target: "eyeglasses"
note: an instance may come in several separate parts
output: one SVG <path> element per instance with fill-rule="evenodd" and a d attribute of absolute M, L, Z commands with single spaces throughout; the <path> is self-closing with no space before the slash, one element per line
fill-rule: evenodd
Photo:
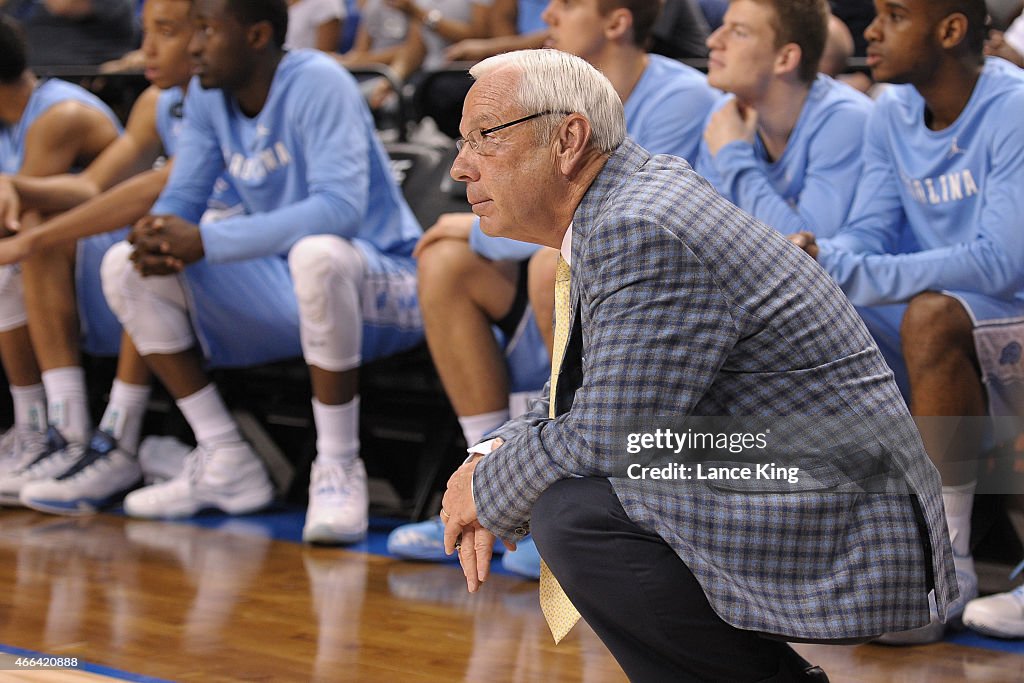
<path fill-rule="evenodd" d="M 460 152 L 467 143 L 471 150 L 480 155 L 490 155 L 494 153 L 496 140 L 489 136 L 496 132 L 531 120 L 539 117 L 554 114 L 567 115 L 571 112 L 549 110 L 532 114 L 494 127 L 470 131 L 465 137 L 461 137 L 456 140 L 456 148 Z"/>

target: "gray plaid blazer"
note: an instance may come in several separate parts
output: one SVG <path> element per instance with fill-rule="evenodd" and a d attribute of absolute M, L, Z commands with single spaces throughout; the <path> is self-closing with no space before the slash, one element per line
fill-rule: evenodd
<path fill-rule="evenodd" d="M 541 493 L 557 480 L 573 477 L 608 477 L 628 517 L 667 542 L 696 576 L 716 612 L 732 626 L 793 639 L 850 639 L 915 627 L 928 623 L 928 592 L 933 587 L 940 615 L 957 592 L 937 473 L 929 460 L 887 366 L 851 304 L 824 271 L 786 239 L 725 200 L 683 160 L 669 156 L 652 156 L 628 138 L 607 162 L 574 214 L 571 266 L 573 325 L 559 378 L 555 420 L 548 419 L 547 387 L 528 413 L 494 432 L 507 442 L 477 465 L 472 485 L 481 524 L 505 539 L 519 540 L 528 532 L 531 507 Z M 742 481 L 723 485 L 642 481 L 621 476 L 625 447 L 614 421 L 632 419 L 658 426 L 657 416 L 883 416 L 878 441 L 905 478 L 904 493 L 839 493 L 844 452 L 810 454 L 795 463 L 814 475 L 800 492 L 745 492 Z"/>

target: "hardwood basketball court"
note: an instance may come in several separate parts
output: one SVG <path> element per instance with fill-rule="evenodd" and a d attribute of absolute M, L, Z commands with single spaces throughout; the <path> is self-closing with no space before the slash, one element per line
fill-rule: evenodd
<path fill-rule="evenodd" d="M 553 646 L 537 604 L 536 584 L 506 575 L 495 575 L 477 595 L 468 595 L 458 566 L 401 562 L 383 555 L 381 532 L 354 549 L 315 548 L 273 538 L 289 537 L 289 525 L 301 524 L 301 510 L 251 518 L 203 518 L 201 524 L 138 521 L 111 514 L 71 520 L 22 510 L 0 509 L 0 596 L 0 681 L 174 680 L 179 681 L 544 681 L 625 681 L 624 675 L 596 637 L 583 623 L 560 646 Z M 1024 681 L 1024 647 L 992 641 L 1010 652 L 949 642 L 917 648 L 797 646 L 808 659 L 824 667 L 833 682 L 883 682 Z M 13 664 L 19 656 L 78 658 L 82 665 L 78 670 L 34 670 Z"/>

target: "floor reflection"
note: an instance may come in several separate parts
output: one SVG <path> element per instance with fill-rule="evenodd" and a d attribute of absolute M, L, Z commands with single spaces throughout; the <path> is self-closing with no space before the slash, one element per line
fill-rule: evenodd
<path fill-rule="evenodd" d="M 468 594 L 458 565 L 405 563 L 382 556 L 336 548 L 320 548 L 271 539 L 274 529 L 257 519 L 205 518 L 202 525 L 141 521 L 106 515 L 76 519 L 58 518 L 24 510 L 0 509 L 0 630 L 0 644 L 55 656 L 72 657 L 125 672 L 175 681 L 421 681 L 621 683 L 625 678 L 591 630 L 581 623 L 556 649 L 538 608 L 536 583 L 494 574 L 478 594 Z M 824 667 L 833 681 L 1024 681 L 1024 656 L 945 643 L 921 648 L 798 646 L 803 655 Z M 301 510 L 294 521 L 277 521 L 301 528 Z"/>
<path fill-rule="evenodd" d="M 57 518 L 23 510 L 1 510 L 0 515 L 0 593 L 9 597 L 0 608 L 0 643 L 54 655 L 71 656 L 124 671 L 176 680 L 393 681 L 623 681 L 624 677 L 589 629 L 582 628 L 555 650 L 537 606 L 536 584 L 495 575 L 477 595 L 468 594 L 458 566 L 403 563 L 378 556 L 271 540 L 265 527 L 242 518 L 198 526 L 171 522 L 130 520 L 106 515 L 77 519 Z"/>
<path fill-rule="evenodd" d="M 469 594 L 461 571 L 451 566 L 410 563 L 395 563 L 388 569 L 387 580 L 389 593 L 403 603 L 442 605 L 467 617 L 471 634 L 460 675 L 466 681 L 624 681 L 625 678 L 591 630 L 582 622 L 556 650 L 538 604 L 538 585 L 536 581 L 523 581 L 493 576 L 477 594 Z"/>

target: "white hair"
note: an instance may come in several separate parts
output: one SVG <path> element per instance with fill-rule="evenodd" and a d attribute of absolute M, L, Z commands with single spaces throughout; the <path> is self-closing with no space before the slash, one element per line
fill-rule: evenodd
<path fill-rule="evenodd" d="M 513 67 L 520 73 L 517 91 L 512 94 L 513 100 L 528 113 L 549 111 L 582 114 L 590 123 L 592 134 L 591 145 L 603 153 L 612 153 L 624 140 L 626 133 L 623 105 L 611 82 L 592 65 L 575 55 L 552 49 L 537 49 L 510 52 L 491 57 L 480 62 L 470 69 L 469 74 L 477 80 L 506 67 Z M 546 117 L 537 127 L 540 141 L 547 141 L 562 120 L 556 117 Z"/>

